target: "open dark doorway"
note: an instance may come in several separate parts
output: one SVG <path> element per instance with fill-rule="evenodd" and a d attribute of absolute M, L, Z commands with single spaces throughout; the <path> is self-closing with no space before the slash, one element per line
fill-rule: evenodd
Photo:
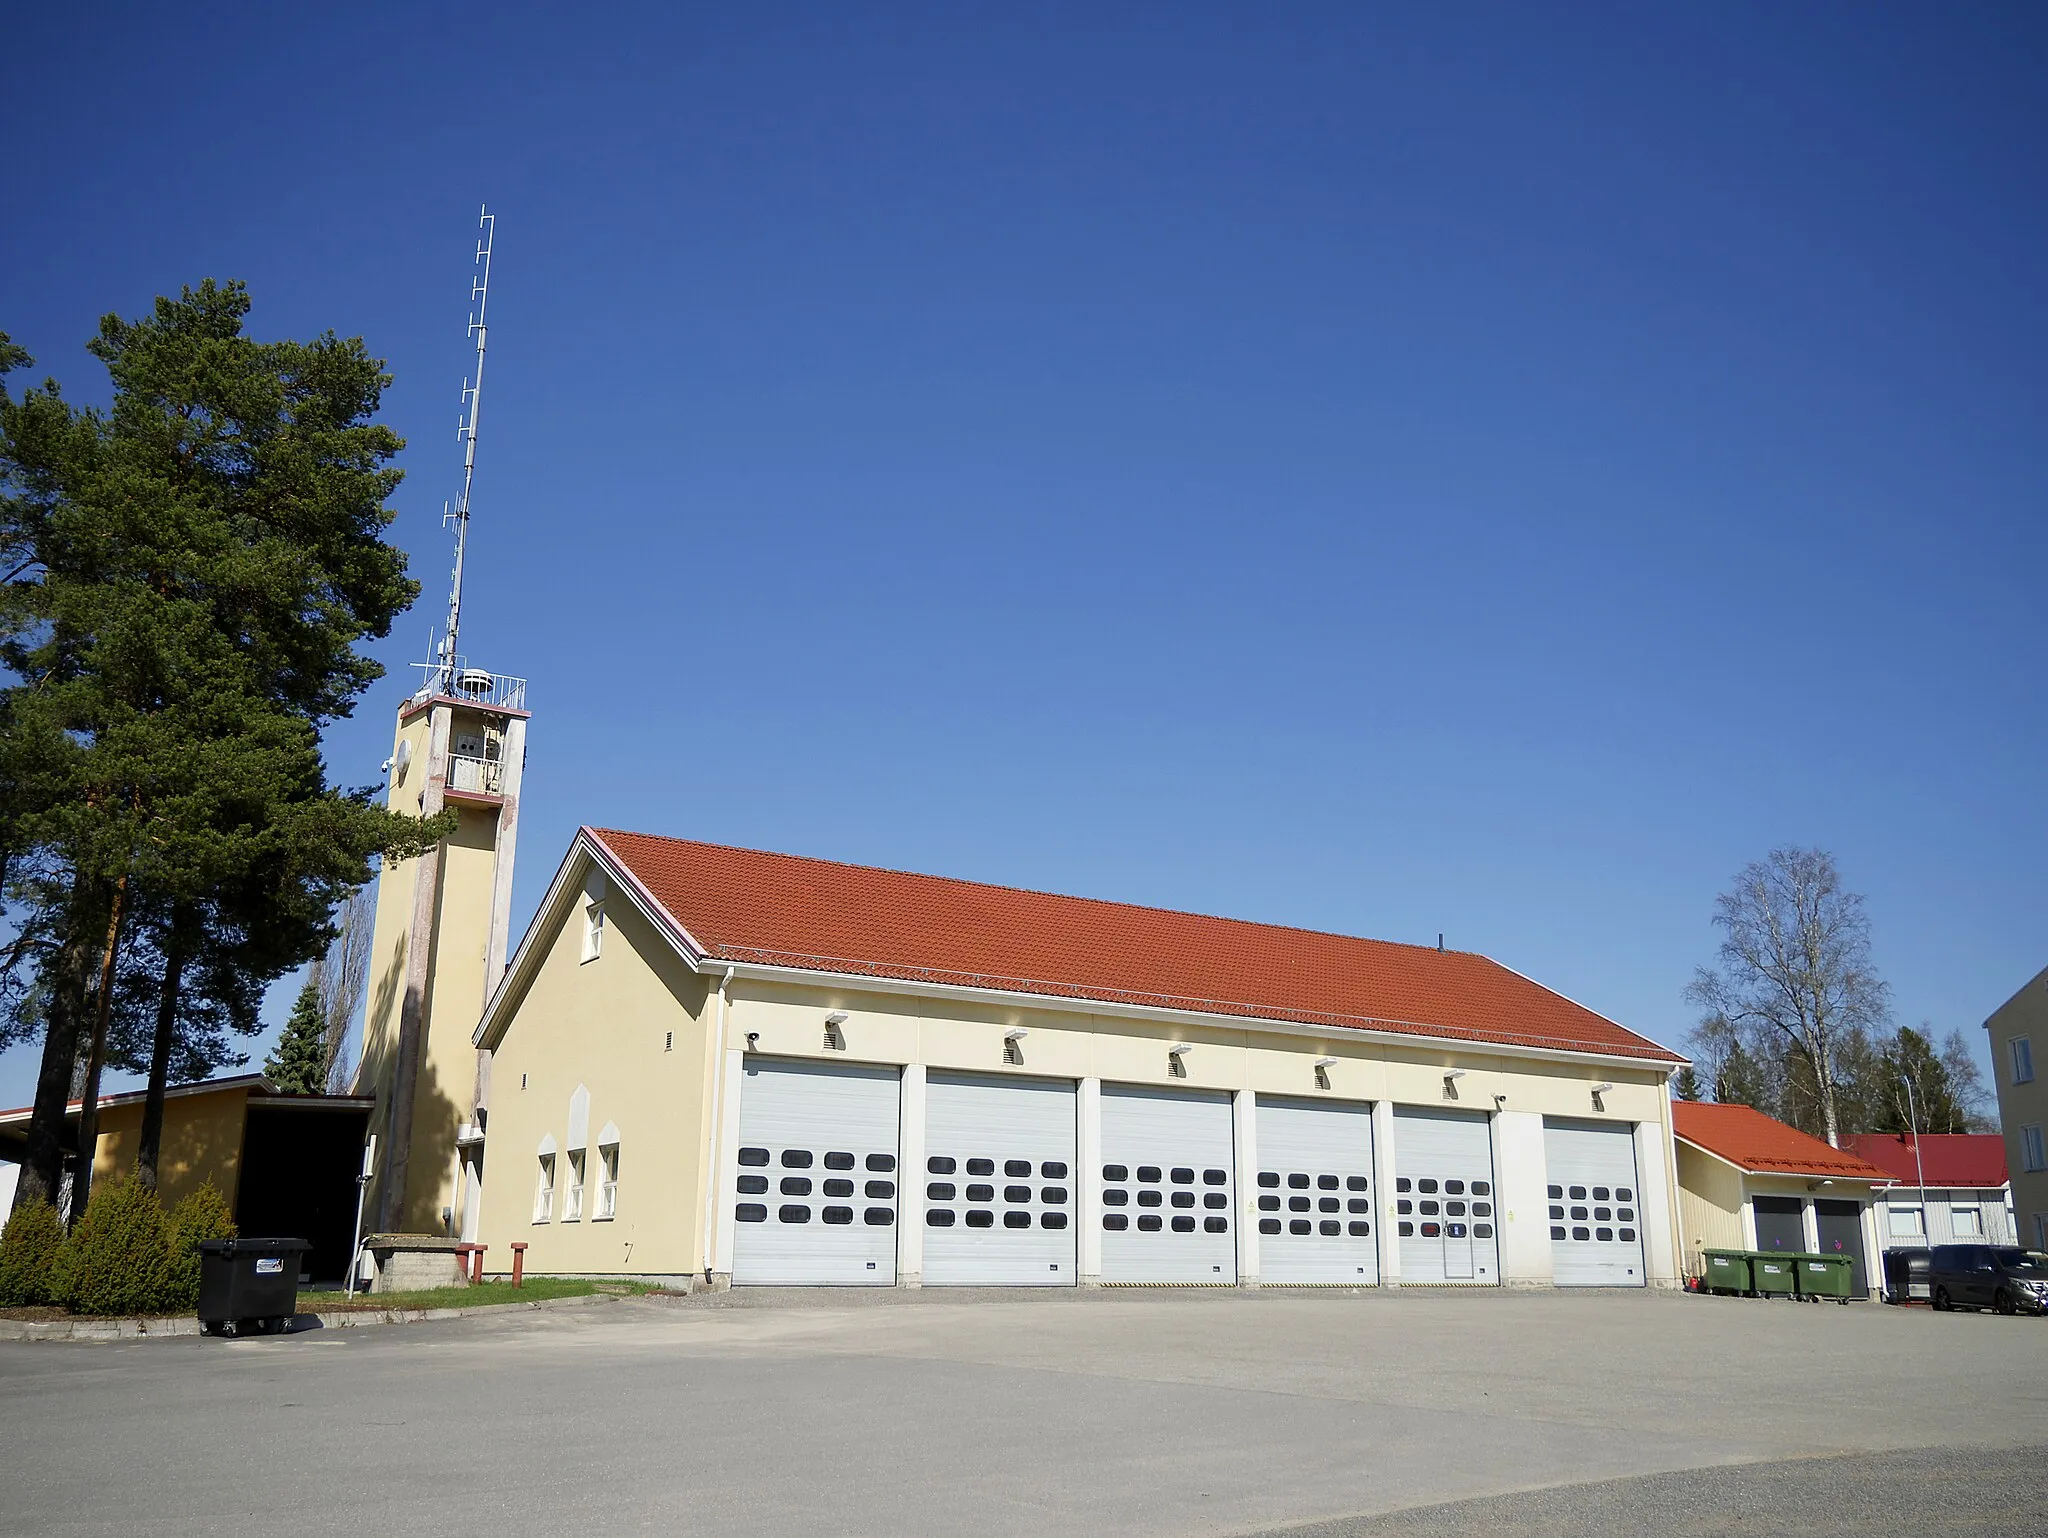
<path fill-rule="evenodd" d="M 323 1097 L 307 1103 L 250 1100 L 247 1116 L 236 1216 L 240 1233 L 253 1237 L 296 1237 L 313 1245 L 306 1258 L 306 1273 L 313 1282 L 344 1281 L 350 1258 L 362 1155 L 370 1107 L 365 1101 L 341 1101 Z"/>

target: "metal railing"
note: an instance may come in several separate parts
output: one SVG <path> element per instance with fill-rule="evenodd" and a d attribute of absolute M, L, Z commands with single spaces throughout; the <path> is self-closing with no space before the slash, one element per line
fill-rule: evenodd
<path fill-rule="evenodd" d="M 525 710 L 527 679 L 470 667 L 465 658 L 457 657 L 453 661 L 413 664 L 423 671 L 423 682 L 417 698 L 439 695 L 460 699 L 484 708 Z"/>
<path fill-rule="evenodd" d="M 458 754 L 450 754 L 447 788 L 454 791 L 496 795 L 502 794 L 502 761 Z"/>

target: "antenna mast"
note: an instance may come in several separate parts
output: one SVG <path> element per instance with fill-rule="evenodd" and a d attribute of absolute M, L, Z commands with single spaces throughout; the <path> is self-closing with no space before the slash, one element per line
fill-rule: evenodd
<path fill-rule="evenodd" d="M 476 367 L 474 381 L 466 379 L 461 398 L 468 411 L 458 418 L 458 439 L 464 443 L 464 466 L 461 492 L 452 510 L 444 511 L 444 525 L 452 521 L 455 527 L 455 555 L 446 627 L 439 651 L 437 684 L 442 693 L 452 687 L 459 660 L 458 649 L 464 563 L 476 453 L 481 392 L 487 341 L 486 318 L 495 217 L 485 207 L 480 210 L 479 228 L 482 232 L 474 263 L 482 269 L 480 275 L 473 275 L 471 297 L 475 307 L 467 329 L 476 339 Z"/>

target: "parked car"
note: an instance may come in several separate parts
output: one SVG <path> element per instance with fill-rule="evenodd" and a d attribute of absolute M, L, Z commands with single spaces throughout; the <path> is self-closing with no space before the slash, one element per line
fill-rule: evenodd
<path fill-rule="evenodd" d="M 1991 1308 L 2006 1314 L 2021 1312 L 2048 1314 L 2048 1254 L 2009 1247 L 1982 1245 L 1945 1245 L 1932 1248 L 1929 1265 L 1933 1305 L 1938 1310 L 1966 1307 Z"/>

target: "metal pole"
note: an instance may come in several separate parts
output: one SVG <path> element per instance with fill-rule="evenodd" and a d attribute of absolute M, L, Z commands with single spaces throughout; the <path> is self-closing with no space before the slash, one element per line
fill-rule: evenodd
<path fill-rule="evenodd" d="M 345 1293 L 346 1298 L 351 1302 L 359 1268 L 362 1233 L 362 1217 L 368 1188 L 371 1182 L 376 1138 L 375 1134 L 370 1134 L 365 1145 L 362 1167 L 358 1177 L 359 1191 Z"/>
<path fill-rule="evenodd" d="M 1909 1112 L 1909 1129 L 1912 1133 L 1916 1164 L 1916 1173 L 1919 1184 L 1919 1203 L 1923 1228 L 1923 1244 L 1931 1247 L 1931 1227 L 1928 1221 L 1928 1203 L 1924 1177 L 1924 1164 L 1921 1154 L 1913 1088 L 1909 1077 L 1902 1075 L 1900 1081 L 1907 1091 Z"/>

